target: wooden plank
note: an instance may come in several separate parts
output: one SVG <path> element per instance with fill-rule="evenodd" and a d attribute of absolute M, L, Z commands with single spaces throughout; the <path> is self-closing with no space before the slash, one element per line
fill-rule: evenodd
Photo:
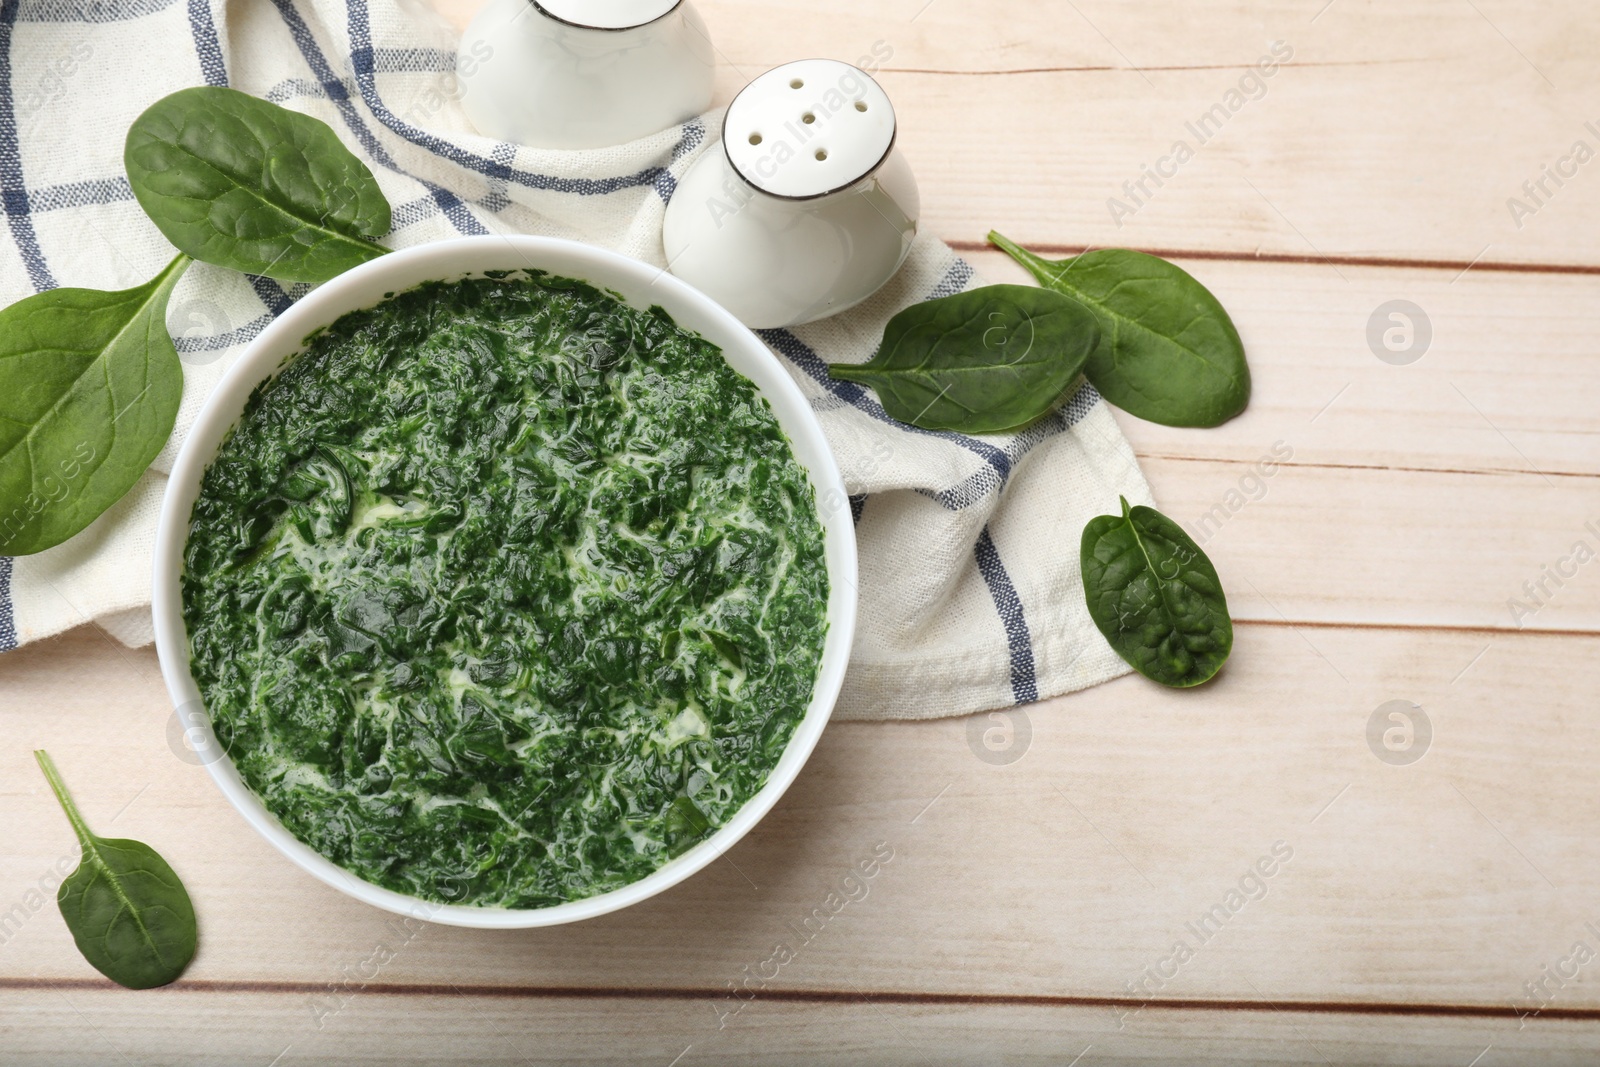
<path fill-rule="evenodd" d="M 760 968 L 778 943 L 797 942 L 770 991 L 1233 1000 L 1472 1006 L 1506 1020 L 1537 1006 L 1524 989 L 1567 956 L 1575 940 L 1598 946 L 1600 883 L 1599 798 L 1589 784 L 1600 753 L 1600 727 L 1589 713 L 1600 693 L 1592 639 L 1527 634 L 1504 636 L 1484 656 L 1478 634 L 1243 625 L 1227 672 L 1207 689 L 1180 694 L 1131 678 L 1025 710 L 1032 737 L 1022 759 L 1001 767 L 976 757 L 964 718 L 916 724 L 834 724 L 791 794 L 726 860 L 653 901 L 583 925 L 496 934 L 428 926 L 402 943 L 374 979 L 392 983 L 690 990 L 713 999 Z M 0 845 L 0 915 L 12 908 L 67 849 L 67 828 L 31 762 L 30 748 L 48 746 L 98 829 L 156 844 L 184 876 L 202 913 L 202 948 L 186 980 L 336 983 L 398 937 L 388 916 L 313 882 L 268 847 L 228 808 L 201 768 L 179 762 L 164 745 L 167 710 L 148 652 L 126 654 L 85 632 L 7 655 L 0 681 L 0 770 L 12 832 Z M 0 944 L 0 975 L 33 979 L 93 978 L 49 903 Z M 1368 745 L 1370 718 L 1394 699 L 1418 702 L 1432 723 L 1431 749 L 1410 767 L 1385 764 Z M 1293 853 L 1224 920 L 1213 912 L 1280 840 Z M 1600 984 L 1584 969 L 1550 991 L 1551 1008 L 1600 1011 Z M 881 843 L 894 854 L 859 890 L 845 876 Z M 1194 956 L 1161 978 L 1179 938 Z M 859 898 L 830 912 L 829 893 L 846 889 Z"/>
<path fill-rule="evenodd" d="M 1235 619 L 1353 625 L 1377 623 L 1417 626 L 1600 632 L 1600 512 L 1600 504 L 1570 479 L 1311 466 L 1287 467 L 1263 478 L 1252 465 L 1152 456 L 1142 462 L 1162 510 L 1185 526 L 1219 567 Z"/>
<path fill-rule="evenodd" d="M 1063 1065 L 1171 1063 L 1177 1047 L 1185 1064 L 1323 1067 L 1328 1063 L 1452 1067 L 1534 1062 L 1550 1066 L 1592 1064 L 1600 1046 L 1595 1027 L 1539 1020 L 1518 1031 L 1514 1022 L 1453 1017 L 1340 1015 L 1327 1013 L 1147 1009 L 1126 1017 L 1100 1007 L 893 1003 L 853 996 L 835 1002 L 797 1003 L 756 999 L 720 1029 L 713 1006 L 698 998 L 487 997 L 449 991 L 429 997 L 355 992 L 318 1028 L 305 993 L 159 991 L 136 998 L 105 990 L 51 988 L 7 993 L 9 1005 L 29 1020 L 29 1027 L 0 1029 L 0 1050 L 13 1062 L 60 1062 L 61 1049 L 79 1049 L 94 1061 L 202 1065 L 343 1063 L 398 1067 L 448 1063 L 570 1065 L 642 1062 L 683 1067 L 719 1064 L 826 1065 Z M 203 1020 L 203 1030 L 174 1027 L 177 1020 Z"/>

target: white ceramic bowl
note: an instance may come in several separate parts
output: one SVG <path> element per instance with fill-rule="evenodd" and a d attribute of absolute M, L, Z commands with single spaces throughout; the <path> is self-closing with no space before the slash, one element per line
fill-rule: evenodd
<path fill-rule="evenodd" d="M 587 281 L 642 309 L 659 304 L 683 327 L 719 345 L 733 369 L 750 379 L 770 404 L 821 500 L 844 500 L 843 481 L 808 402 L 772 353 L 729 313 L 684 282 L 653 267 L 598 248 L 564 240 L 515 236 L 464 238 L 409 248 L 363 264 L 316 289 L 279 317 L 254 340 L 210 396 L 179 453 L 165 493 L 155 546 L 153 614 L 161 667 L 174 705 L 189 716 L 202 706 L 190 666 L 179 584 L 191 512 L 205 471 L 255 388 L 301 350 L 304 337 L 347 313 L 380 303 L 385 295 L 432 280 L 450 280 L 494 270 L 534 268 Z M 853 636 L 856 610 L 856 548 L 848 509 L 819 505 L 830 581 L 829 626 L 812 702 L 765 786 L 720 830 L 640 881 L 590 898 L 539 909 L 520 910 L 436 904 L 361 881 L 292 836 L 243 782 L 230 759 L 216 751 L 202 757 L 218 786 L 247 822 L 294 862 L 326 883 L 377 907 L 451 925 L 490 928 L 513 928 L 554 925 L 608 913 L 655 895 L 707 866 L 741 839 L 772 807 L 797 776 L 822 733 L 840 689 Z"/>

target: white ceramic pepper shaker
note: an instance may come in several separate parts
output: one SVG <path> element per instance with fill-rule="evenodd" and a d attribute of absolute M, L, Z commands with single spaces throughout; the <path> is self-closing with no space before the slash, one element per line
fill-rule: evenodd
<path fill-rule="evenodd" d="M 620 144 L 667 129 L 709 109 L 712 96 L 715 55 L 704 23 L 688 0 L 489 0 L 463 33 L 458 71 L 463 89 L 462 104 L 472 122 L 486 135 L 539 148 L 586 149 Z"/>
<path fill-rule="evenodd" d="M 795 325 L 833 315 L 867 299 L 893 276 L 910 252 L 921 205 L 914 175 L 895 146 L 896 118 L 887 95 L 872 78 L 855 66 L 832 60 L 805 60 L 778 67 L 753 80 L 729 106 L 723 130 L 723 151 L 707 151 L 684 176 L 667 209 L 664 227 L 665 249 L 670 271 L 720 302 L 749 327 L 768 328 Z"/>

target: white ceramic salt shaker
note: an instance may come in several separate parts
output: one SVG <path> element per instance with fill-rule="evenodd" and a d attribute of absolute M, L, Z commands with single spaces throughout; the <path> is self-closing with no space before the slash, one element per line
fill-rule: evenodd
<path fill-rule="evenodd" d="M 490 0 L 465 30 L 459 52 L 458 71 L 463 91 L 462 104 L 471 120 L 484 135 L 539 148 L 586 149 L 620 144 L 667 129 L 709 109 L 712 96 L 715 55 L 704 23 L 688 0 Z"/>
<path fill-rule="evenodd" d="M 682 178 L 665 214 L 664 243 L 670 271 L 715 299 L 752 329 L 790 326 L 830 316 L 866 300 L 892 277 L 907 257 L 917 230 L 920 200 L 914 176 L 895 146 L 896 119 L 887 94 L 869 75 L 848 63 L 818 59 L 789 63 L 757 77 L 736 97 L 726 113 L 721 151 L 707 151 Z"/>

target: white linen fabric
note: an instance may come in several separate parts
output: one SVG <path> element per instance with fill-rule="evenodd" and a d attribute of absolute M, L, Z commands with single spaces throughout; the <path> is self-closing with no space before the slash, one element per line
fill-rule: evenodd
<path fill-rule="evenodd" d="M 114 289 L 142 284 L 166 263 L 173 251 L 134 201 L 121 165 L 125 130 L 144 108 L 167 93 L 196 84 L 229 85 L 320 118 L 370 166 L 394 207 L 393 248 L 464 234 L 533 233 L 586 241 L 661 266 L 663 211 L 686 167 L 719 137 L 719 112 L 617 148 L 581 152 L 533 150 L 475 134 L 458 103 L 454 30 L 418 0 L 277 0 L 239 5 L 205 0 L 7 0 L 0 4 L 0 200 L 7 230 L 0 244 L 0 299 L 7 303 L 59 285 Z M 1134 503 L 1152 502 L 1135 458 L 1103 402 L 1087 385 L 1058 414 L 1020 434 L 978 437 L 918 430 L 890 419 L 869 390 L 828 378 L 825 363 L 870 359 L 888 317 L 914 302 L 979 285 L 970 267 L 935 238 L 922 236 L 901 273 L 867 304 L 820 324 L 761 333 L 812 399 L 852 495 L 819 505 L 852 509 L 860 544 L 860 624 L 838 718 L 924 718 L 974 712 L 1073 691 L 1127 671 L 1086 615 L 1078 564 L 1080 530 L 1093 515 L 1116 512 L 1119 493 Z M 185 365 L 185 392 L 174 438 L 132 492 L 81 535 L 43 554 L 0 560 L 0 652 L 93 620 L 131 646 L 150 641 L 151 552 L 158 504 L 177 448 L 215 382 L 253 337 L 306 289 L 196 263 L 174 293 L 168 321 Z"/>

